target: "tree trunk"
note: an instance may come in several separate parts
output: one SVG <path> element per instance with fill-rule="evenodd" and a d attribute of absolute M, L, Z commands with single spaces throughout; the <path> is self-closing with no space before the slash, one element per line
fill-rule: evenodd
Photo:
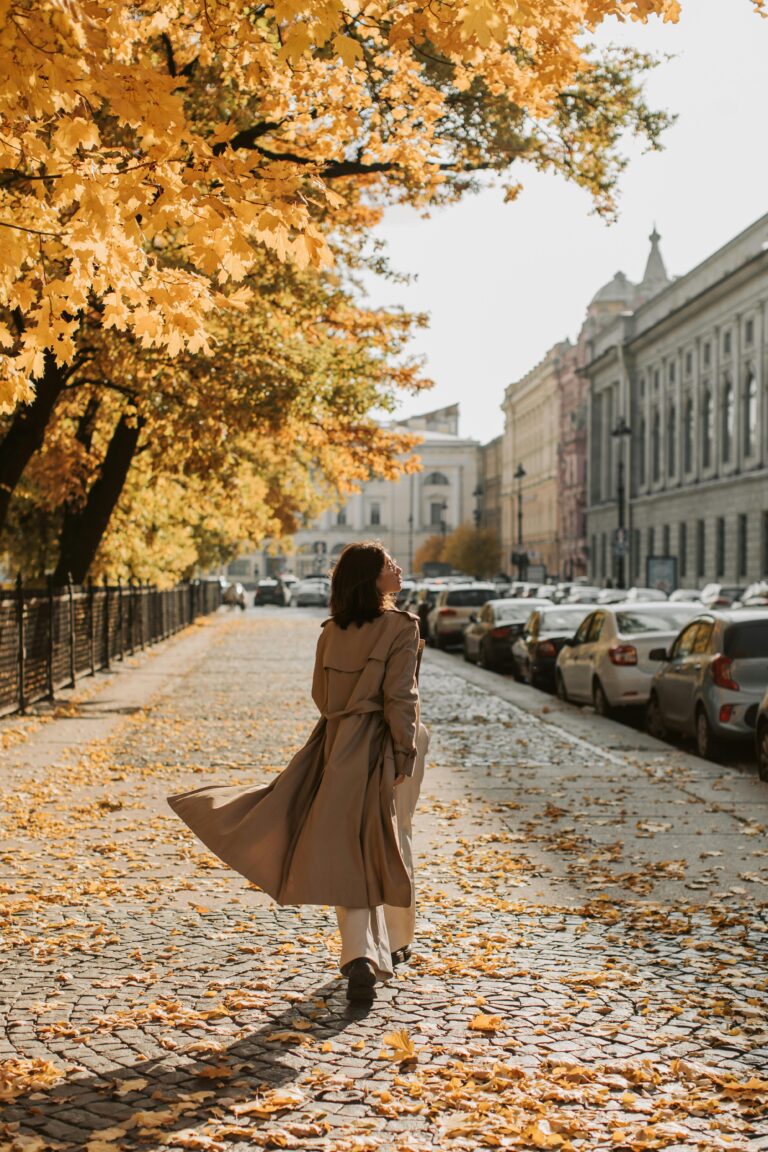
<path fill-rule="evenodd" d="M 26 467 L 32 457 L 42 446 L 46 429 L 54 407 L 71 373 L 71 366 L 58 366 L 51 352 L 46 352 L 43 377 L 37 382 L 35 397 L 31 405 L 19 408 L 0 446 L 0 534 L 5 524 L 11 498 Z"/>
<path fill-rule="evenodd" d="M 91 566 L 112 514 L 123 490 L 145 420 L 140 416 L 132 412 L 123 413 L 114 430 L 98 477 L 91 486 L 84 506 L 77 510 L 70 508 L 65 510 L 61 534 L 59 559 L 53 577 L 54 585 L 65 584 L 70 573 L 74 584 L 83 583 Z"/>

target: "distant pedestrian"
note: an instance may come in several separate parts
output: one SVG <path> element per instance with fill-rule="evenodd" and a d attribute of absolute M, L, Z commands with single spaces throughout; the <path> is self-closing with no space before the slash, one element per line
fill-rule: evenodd
<path fill-rule="evenodd" d="M 170 806 L 218 856 L 282 904 L 335 905 L 341 937 L 341 971 L 348 979 L 347 997 L 353 1001 L 372 1001 L 377 981 L 391 978 L 394 965 L 409 959 L 415 924 L 411 823 L 423 776 L 429 734 L 420 722 L 417 677 L 421 643 L 416 618 L 393 607 L 401 583 L 401 570 L 379 543 L 359 543 L 345 547 L 332 573 L 330 618 L 324 622 L 317 648 L 311 696 L 322 714 L 306 744 L 267 788 L 210 786 L 169 798 Z"/>

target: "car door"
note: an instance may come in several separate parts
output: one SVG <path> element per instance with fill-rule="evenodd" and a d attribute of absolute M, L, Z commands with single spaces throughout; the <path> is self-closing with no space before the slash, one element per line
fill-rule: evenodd
<path fill-rule="evenodd" d="M 591 700 L 591 681 L 589 677 L 589 665 L 584 655 L 589 639 L 594 617 L 600 614 L 596 612 L 588 615 L 581 623 L 574 636 L 570 650 L 559 666 L 563 677 L 567 693 L 575 699 Z"/>
<path fill-rule="evenodd" d="M 594 675 L 595 662 L 598 657 L 600 638 L 604 628 L 606 613 L 602 610 L 597 610 L 589 617 L 590 623 L 589 629 L 584 642 L 579 645 L 577 651 L 577 681 L 579 698 L 591 701 Z"/>
<path fill-rule="evenodd" d="M 465 630 L 464 635 L 468 655 L 477 658 L 480 653 L 483 639 L 493 625 L 494 619 L 493 610 L 490 604 L 486 604 L 481 609 L 475 621 L 470 623 Z"/>
<path fill-rule="evenodd" d="M 530 667 L 531 655 L 537 642 L 540 625 L 540 615 L 539 611 L 533 611 L 526 625 L 525 630 L 520 639 L 519 649 L 522 659 L 520 667 L 520 672 L 524 680 L 528 681 L 530 677 Z"/>
<path fill-rule="evenodd" d="M 679 731 L 685 731 L 688 725 L 688 715 L 691 708 L 696 676 L 693 653 L 701 622 L 697 620 L 688 625 L 678 636 L 671 647 L 669 656 L 655 682 L 655 688 L 664 723 Z"/>

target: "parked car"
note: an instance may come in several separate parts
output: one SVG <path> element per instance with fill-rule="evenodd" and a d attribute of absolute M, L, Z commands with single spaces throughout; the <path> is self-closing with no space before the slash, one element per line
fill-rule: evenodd
<path fill-rule="evenodd" d="M 626 601 L 631 602 L 641 601 L 645 602 L 650 601 L 666 601 L 668 598 L 667 593 L 658 588 L 641 587 L 633 586 L 626 593 L 624 597 Z"/>
<path fill-rule="evenodd" d="M 615 588 L 605 588 L 600 591 L 596 601 L 599 604 L 607 604 L 621 602 L 626 599 L 627 593 L 625 589 Z"/>
<path fill-rule="evenodd" d="M 222 602 L 229 607 L 239 607 L 244 610 L 246 607 L 246 596 L 245 589 L 242 583 L 237 582 L 235 583 L 228 583 L 224 589 L 222 596 Z"/>
<path fill-rule="evenodd" d="M 747 607 L 761 607 L 768 606 L 768 580 L 761 580 L 749 586 L 739 600 L 740 606 Z"/>
<path fill-rule="evenodd" d="M 434 606 L 438 596 L 447 586 L 443 583 L 436 583 L 430 582 L 414 586 L 408 599 L 404 605 L 405 610 L 417 616 L 419 620 L 420 637 L 426 640 L 428 636 L 428 617 Z"/>
<path fill-rule="evenodd" d="M 657 664 L 651 659 L 651 650 L 672 642 L 679 629 L 701 610 L 700 604 L 626 603 L 616 605 L 606 605 L 592 611 L 583 621 L 571 641 L 564 646 L 557 660 L 556 691 L 561 699 L 581 703 L 592 703 L 598 713 L 608 716 L 614 708 L 646 704 Z"/>
<path fill-rule="evenodd" d="M 701 599 L 704 606 L 711 609 L 728 608 L 745 594 L 746 590 L 745 586 L 733 586 L 716 583 L 711 583 L 702 588 Z"/>
<path fill-rule="evenodd" d="M 547 601 L 538 602 L 527 599 L 505 599 L 488 600 L 479 611 L 471 614 L 470 621 L 463 633 L 463 656 L 468 662 L 480 664 L 489 669 L 502 670 L 513 666 L 512 643 L 523 630 L 532 610 L 539 602 L 543 606 Z"/>
<path fill-rule="evenodd" d="M 720 741 L 746 739 L 754 736 L 760 707 L 768 687 L 768 611 L 742 609 L 704 612 L 683 628 L 670 647 L 657 647 L 650 655 L 658 663 L 649 695 L 646 717 L 648 732 L 661 738 L 670 732 L 694 736 L 699 756 L 709 758 L 716 754 Z"/>
<path fill-rule="evenodd" d="M 429 642 L 442 649 L 461 643 L 464 628 L 468 623 L 473 612 L 480 608 L 489 600 L 495 597 L 495 588 L 493 584 L 474 583 L 444 588 L 438 595 L 434 606 L 428 616 Z"/>
<path fill-rule="evenodd" d="M 565 642 L 571 638 L 590 609 L 587 605 L 562 605 L 541 606 L 531 613 L 523 631 L 512 644 L 513 670 L 516 677 L 533 686 L 553 689 L 555 684 L 555 670 L 558 653 Z"/>
<path fill-rule="evenodd" d="M 285 587 L 281 580 L 273 578 L 262 578 L 257 581 L 253 601 L 255 606 L 270 604 L 282 606 L 286 606 L 287 600 Z"/>
<path fill-rule="evenodd" d="M 541 599 L 548 600 L 551 602 L 555 602 L 557 591 L 557 585 L 553 583 L 546 583 L 536 587 L 534 595 L 536 599 Z"/>
<path fill-rule="evenodd" d="M 701 602 L 702 592 L 700 589 L 684 589 L 680 588 L 672 592 L 669 597 L 669 602 L 676 602 L 680 601 L 691 602 Z"/>
<path fill-rule="evenodd" d="M 571 590 L 563 603 L 570 604 L 593 604 L 597 602 L 600 594 L 603 590 L 600 587 L 588 585 L 575 585 Z"/>
<path fill-rule="evenodd" d="M 314 577 L 301 580 L 294 585 L 291 592 L 291 605 L 298 607 L 313 606 L 327 607 L 330 596 L 330 582 L 327 578 L 319 577 Z"/>

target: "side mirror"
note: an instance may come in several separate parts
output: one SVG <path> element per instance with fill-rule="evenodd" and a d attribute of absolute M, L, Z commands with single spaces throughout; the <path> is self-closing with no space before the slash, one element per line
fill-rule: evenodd
<path fill-rule="evenodd" d="M 648 658 L 652 661 L 663 662 L 668 660 L 669 656 L 667 650 L 662 647 L 661 647 L 650 650 Z"/>

